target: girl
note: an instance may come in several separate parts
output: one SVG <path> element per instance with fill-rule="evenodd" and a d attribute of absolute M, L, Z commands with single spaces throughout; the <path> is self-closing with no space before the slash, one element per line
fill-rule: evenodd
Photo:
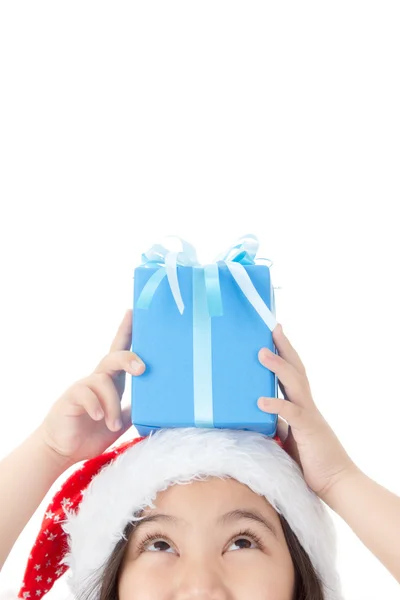
<path fill-rule="evenodd" d="M 125 386 L 125 372 L 139 376 L 146 370 L 142 360 L 131 351 L 132 311 L 127 311 L 108 353 L 90 376 L 75 383 L 57 400 L 39 427 L 22 444 L 0 463 L 0 566 L 2 566 L 19 535 L 54 482 L 69 467 L 86 460 L 62 485 L 50 504 L 28 562 L 20 591 L 6 598 L 42 598 L 64 572 L 69 571 L 68 583 L 74 599 L 85 600 L 259 600 L 343 600 L 335 564 L 335 531 L 324 502 L 340 515 L 400 584 L 400 498 L 370 479 L 355 465 L 315 405 L 304 366 L 279 324 L 272 334 L 279 356 L 261 348 L 258 356 L 262 365 L 277 374 L 284 399 L 259 398 L 259 409 L 282 416 L 290 424 L 285 437 L 283 420 L 279 420 L 278 434 L 273 440 L 255 432 L 196 428 L 161 430 L 145 438 L 136 438 L 105 451 L 130 427 L 130 407 L 121 410 L 120 402 Z"/>

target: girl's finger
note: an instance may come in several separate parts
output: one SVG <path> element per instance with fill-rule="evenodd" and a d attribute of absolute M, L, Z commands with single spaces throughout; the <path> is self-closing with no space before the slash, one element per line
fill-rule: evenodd
<path fill-rule="evenodd" d="M 125 406 L 127 407 L 122 408 L 121 415 L 122 423 L 122 427 L 118 432 L 118 441 L 131 427 L 135 427 L 132 425 L 131 418 L 131 407 L 129 406 Z"/>
<path fill-rule="evenodd" d="M 280 356 L 296 369 L 300 373 L 303 375 L 306 375 L 306 371 L 305 367 L 300 358 L 297 352 L 293 347 L 288 339 L 284 333 L 280 322 L 275 328 L 272 333 L 273 340 L 276 347 Z"/>
<path fill-rule="evenodd" d="M 267 348 L 262 348 L 258 354 L 259 360 L 263 366 L 275 373 L 285 389 L 285 394 L 290 401 L 296 403 L 300 406 L 310 406 L 313 402 L 307 378 L 299 373 L 294 367 L 281 357 L 272 352 Z"/>
<path fill-rule="evenodd" d="M 280 398 L 274 398 L 260 397 L 257 402 L 258 407 L 265 412 L 279 415 L 286 420 L 289 426 L 299 429 L 304 425 L 304 410 L 302 407 Z"/>
<path fill-rule="evenodd" d="M 121 411 L 120 397 L 111 378 L 107 375 L 103 373 L 97 373 L 84 380 L 84 384 L 91 390 L 94 392 L 97 397 L 105 416 L 105 421 L 109 430 L 115 432 L 120 430 L 122 426 Z"/>
<path fill-rule="evenodd" d="M 74 391 L 76 391 L 76 387 L 79 386 L 79 403 L 93 420 L 98 421 L 105 417 L 104 412 L 101 404 L 95 392 L 94 392 L 83 383 L 78 382 L 75 387 Z"/>
<path fill-rule="evenodd" d="M 120 324 L 116 334 L 111 344 L 110 349 L 110 353 L 117 351 L 124 350 L 130 350 L 132 343 L 132 309 L 126 310 L 126 312 Z"/>
<path fill-rule="evenodd" d="M 138 355 L 127 350 L 119 351 L 112 352 L 104 357 L 96 367 L 93 373 L 103 373 L 112 376 L 122 371 L 126 371 L 131 374 L 136 375 L 142 374 L 145 370 L 145 365 Z"/>

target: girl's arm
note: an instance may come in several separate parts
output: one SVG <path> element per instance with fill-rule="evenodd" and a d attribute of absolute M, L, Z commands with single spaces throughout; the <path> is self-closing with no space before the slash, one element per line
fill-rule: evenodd
<path fill-rule="evenodd" d="M 3 566 L 18 537 L 36 510 L 51 487 L 58 478 L 70 465 L 65 458 L 56 453 L 47 446 L 39 434 L 39 430 L 35 430 L 25 441 L 0 462 L 0 571 Z"/>
<path fill-rule="evenodd" d="M 146 368 L 142 360 L 130 350 L 132 342 L 132 309 L 126 312 L 111 345 L 110 350 L 89 376 L 79 380 L 67 389 L 54 404 L 39 427 L 18 447 L 0 462 L 0 571 L 20 534 L 56 480 L 70 467 L 80 462 L 100 455 L 131 428 L 131 407 L 121 408 L 121 401 L 125 386 L 125 372 L 138 377 Z M 116 419 L 122 422 L 116 425 Z"/>
<path fill-rule="evenodd" d="M 145 366 L 142 360 L 134 353 L 130 351 L 132 340 L 132 309 L 126 313 L 111 344 L 110 351 L 100 362 L 90 376 L 79 380 L 69 387 L 54 404 L 39 427 L 18 447 L 0 463 L 0 571 L 18 537 L 58 477 L 70 467 L 81 461 L 100 455 L 120 438 L 131 426 L 131 411 L 130 406 L 121 409 L 121 401 L 125 386 L 125 372 L 138 376 L 144 372 Z M 137 363 L 136 368 L 132 368 L 132 360 Z M 119 425 L 114 424 L 117 419 L 123 422 Z"/>
<path fill-rule="evenodd" d="M 346 477 L 337 481 L 327 492 L 325 496 L 321 496 L 322 500 L 346 522 L 357 536 L 363 543 L 388 570 L 400 584 L 400 497 L 391 492 L 370 478 L 358 468 Z"/>
<path fill-rule="evenodd" d="M 284 398 L 259 398 L 258 406 L 267 413 L 280 415 L 287 423 L 289 428 L 283 447 L 298 464 L 309 487 L 333 510 L 347 523 L 362 542 L 400 583 L 400 498 L 365 475 L 352 460 L 342 445 L 339 439 L 315 404 L 305 367 L 298 354 L 284 333 L 280 323 L 273 331 L 273 340 L 279 352 L 279 356 L 266 348 L 260 349 L 259 358 L 261 364 L 277 375 Z"/>

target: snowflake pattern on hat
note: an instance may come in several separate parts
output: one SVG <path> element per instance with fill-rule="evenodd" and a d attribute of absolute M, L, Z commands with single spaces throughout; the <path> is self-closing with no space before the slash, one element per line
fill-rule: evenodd
<path fill-rule="evenodd" d="M 68 570 L 68 566 L 60 563 L 68 550 L 68 544 L 67 535 L 61 526 L 65 521 L 65 515 L 67 511 L 75 511 L 79 508 L 83 495 L 84 490 L 88 487 L 94 477 L 100 472 L 102 468 L 110 463 L 118 456 L 132 446 L 144 439 L 144 437 L 139 437 L 122 444 L 120 446 L 87 461 L 66 480 L 49 505 L 45 513 L 40 530 L 28 560 L 22 585 L 17 598 L 26 599 L 42 598 L 53 586 L 56 581 Z"/>

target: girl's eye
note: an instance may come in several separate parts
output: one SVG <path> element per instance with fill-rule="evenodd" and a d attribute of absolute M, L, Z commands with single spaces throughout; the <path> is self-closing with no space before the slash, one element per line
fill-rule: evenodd
<path fill-rule="evenodd" d="M 168 551 L 167 545 L 168 549 L 173 551 L 172 544 L 168 539 L 160 533 L 148 535 L 140 544 L 138 551 L 141 553 L 145 551 L 158 552 L 164 552 Z M 231 541 L 228 550 L 230 549 L 232 545 L 239 545 L 240 547 L 235 549 L 255 549 L 253 548 L 263 549 L 263 545 L 260 537 L 250 530 L 245 530 L 238 533 Z M 154 546 L 154 550 L 150 550 L 151 546 Z M 244 546 L 240 544 L 244 542 Z"/>
<path fill-rule="evenodd" d="M 246 539 L 245 537 L 236 538 L 232 543 L 231 546 L 235 545 L 239 545 L 244 542 L 246 544 L 238 548 L 234 548 L 235 550 L 240 549 L 255 549 L 251 547 L 251 546 L 255 544 L 256 549 L 258 546 L 254 541 Z"/>
<path fill-rule="evenodd" d="M 141 553 L 145 551 L 158 552 L 164 551 L 166 550 L 165 546 L 169 546 L 171 548 L 172 545 L 168 542 L 164 540 L 168 539 L 166 538 L 162 534 L 159 533 L 147 535 L 143 541 L 139 544 L 138 552 Z M 150 546 L 154 546 L 155 550 L 149 550 Z"/>

